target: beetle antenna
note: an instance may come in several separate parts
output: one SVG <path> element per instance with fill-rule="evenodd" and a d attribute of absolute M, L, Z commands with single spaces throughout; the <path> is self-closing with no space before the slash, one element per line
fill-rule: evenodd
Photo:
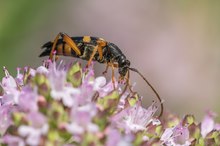
<path fill-rule="evenodd" d="M 139 74 L 144 80 L 153 91 L 157 97 L 161 104 L 161 111 L 159 115 L 159 117 L 161 117 L 163 113 L 163 108 L 164 110 L 163 104 L 161 98 L 157 92 L 147 79 L 136 69 L 134 68 L 129 68 L 130 70 Z"/>

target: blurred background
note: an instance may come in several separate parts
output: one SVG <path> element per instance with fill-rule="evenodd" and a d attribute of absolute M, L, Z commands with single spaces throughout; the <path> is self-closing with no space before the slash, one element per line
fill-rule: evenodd
<path fill-rule="evenodd" d="M 15 1 L 9 0 L 0 0 L 0 67 L 6 66 L 10 73 L 15 76 L 17 67 L 30 66 L 34 68 L 42 64 L 43 58 L 37 58 L 41 51 L 40 47 L 46 42 L 54 39 L 59 32 L 65 32 L 71 36 L 79 36 L 88 35 L 101 37 L 118 45 L 131 62 L 133 67 L 137 68 L 154 86 L 164 100 L 165 109 L 182 116 L 186 114 L 194 114 L 199 120 L 204 114 L 205 110 L 210 109 L 220 114 L 220 40 L 220 1 L 193 1 L 189 0 L 179 1 L 147 0 L 134 1 L 122 0 L 118 1 L 96 0 L 89 0 L 79 1 L 75 0 L 57 1 L 46 1 L 40 0 L 36 1 L 24 0 Z M 151 104 L 152 100 L 156 100 L 154 95 L 141 78 L 136 74 L 132 73 L 132 82 L 136 82 L 135 88 L 144 98 L 146 106 Z M 104 69 L 102 65 L 96 65 L 98 75 L 100 75 Z M 4 76 L 3 72 L 0 72 L 0 78 Z"/>

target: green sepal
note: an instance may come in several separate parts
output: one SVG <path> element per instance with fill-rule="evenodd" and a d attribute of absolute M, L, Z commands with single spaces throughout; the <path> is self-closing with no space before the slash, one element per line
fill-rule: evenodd
<path fill-rule="evenodd" d="M 64 108 L 61 103 L 62 102 L 54 101 L 53 101 L 50 106 L 50 108 L 47 113 L 48 117 L 49 120 L 50 118 L 49 124 L 51 128 L 58 128 L 58 123 L 64 123 L 70 120 L 69 119 L 68 113 Z M 55 119 L 57 120 L 54 120 Z"/>
<path fill-rule="evenodd" d="M 100 143 L 100 139 L 98 139 L 98 137 L 91 133 L 85 133 L 83 138 L 85 139 L 80 143 L 80 146 L 93 146 L 91 145 L 96 146 L 100 146 L 104 145 Z"/>
<path fill-rule="evenodd" d="M 21 112 L 14 112 L 12 115 L 12 119 L 14 124 L 16 125 L 14 126 L 20 126 L 21 124 L 25 124 L 24 123 L 25 114 Z"/>
<path fill-rule="evenodd" d="M 183 122 L 182 122 L 184 126 L 188 126 L 194 123 L 195 122 L 195 118 L 194 115 L 186 115 L 183 120 Z"/>
<path fill-rule="evenodd" d="M 50 93 L 50 86 L 48 78 L 43 74 L 37 73 L 33 79 L 32 84 L 33 86 L 37 86 L 38 92 L 39 94 L 44 96 L 48 100 Z"/>
<path fill-rule="evenodd" d="M 59 140 L 60 140 L 60 138 L 59 134 L 57 130 L 50 130 L 47 135 L 48 141 L 55 142 Z"/>
<path fill-rule="evenodd" d="M 67 81 L 71 83 L 73 87 L 79 87 L 82 83 L 82 69 L 80 63 L 76 62 L 78 63 L 76 63 L 70 67 L 70 68 L 67 73 Z"/>
<path fill-rule="evenodd" d="M 149 137 L 147 135 L 146 136 L 144 132 L 137 132 L 135 135 L 136 138 L 135 139 L 133 142 L 133 145 L 136 146 L 140 146 L 143 142 L 143 137 L 145 136 Z"/>
<path fill-rule="evenodd" d="M 128 102 L 130 106 L 132 106 L 136 105 L 136 104 L 139 100 L 138 94 L 135 94 L 135 95 L 129 98 L 128 97 Z"/>
<path fill-rule="evenodd" d="M 113 114 L 117 107 L 119 100 L 119 93 L 116 91 L 111 92 L 109 95 L 108 95 L 104 97 L 100 98 L 99 97 L 97 103 L 105 110 L 106 110 L 107 113 L 112 114 Z"/>

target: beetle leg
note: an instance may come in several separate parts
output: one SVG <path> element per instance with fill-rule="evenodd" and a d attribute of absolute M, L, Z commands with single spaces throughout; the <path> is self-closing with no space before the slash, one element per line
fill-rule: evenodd
<path fill-rule="evenodd" d="M 87 64 L 87 67 L 90 65 L 93 58 L 96 52 L 98 51 L 99 57 L 101 61 L 103 58 L 103 49 L 102 51 L 103 47 L 105 47 L 107 45 L 106 41 L 99 39 L 101 40 L 97 40 L 97 45 L 94 49 L 91 56 L 90 57 L 90 58 Z"/>
<path fill-rule="evenodd" d="M 128 71 L 125 78 L 126 82 L 126 84 L 127 84 L 129 89 L 131 93 L 136 93 L 132 90 L 132 86 L 130 82 L 130 72 Z"/>
<path fill-rule="evenodd" d="M 118 64 L 115 63 L 111 64 L 113 63 L 108 63 L 106 64 L 106 68 L 103 72 L 103 76 L 104 75 L 107 73 L 109 66 L 114 66 L 114 68 L 118 68 Z"/>
<path fill-rule="evenodd" d="M 107 63 L 106 68 L 103 72 L 102 74 L 105 75 L 107 73 L 109 66 Z"/>
<path fill-rule="evenodd" d="M 87 64 L 87 67 L 91 64 L 92 60 L 94 57 L 94 56 L 98 49 L 98 46 L 96 46 L 93 51 Z"/>
<path fill-rule="evenodd" d="M 102 60 L 103 56 L 103 49 L 102 51 L 103 47 L 105 47 L 107 44 L 108 43 L 104 40 L 100 38 L 101 39 L 97 40 L 98 47 L 98 51 L 100 60 Z"/>
<path fill-rule="evenodd" d="M 103 56 L 103 51 L 101 46 L 99 44 L 98 46 L 98 51 L 100 60 L 102 60 Z"/>
<path fill-rule="evenodd" d="M 106 74 L 109 67 L 109 65 L 112 69 L 112 81 L 114 89 L 115 90 L 116 89 L 115 82 L 115 77 L 114 70 L 116 65 L 117 67 L 117 64 L 111 63 L 112 62 L 108 63 L 107 64 L 105 71 L 104 70 L 103 74 Z"/>
<path fill-rule="evenodd" d="M 59 38 L 60 34 L 61 33 L 59 33 L 54 40 L 52 48 L 50 54 L 49 59 L 52 60 L 53 58 L 54 53 L 53 55 L 55 48 L 55 47 Z"/>
<path fill-rule="evenodd" d="M 116 89 L 115 84 L 115 80 L 114 69 L 117 68 L 118 68 L 118 64 L 114 63 L 110 63 L 112 62 L 108 63 L 108 66 L 111 66 L 112 70 L 112 81 L 114 89 L 115 90 Z"/>
<path fill-rule="evenodd" d="M 128 71 L 126 79 L 126 84 L 127 84 L 129 89 L 131 93 L 134 93 L 133 89 L 132 91 L 132 86 L 130 82 L 129 75 L 129 71 Z"/>
<path fill-rule="evenodd" d="M 81 52 L 74 41 L 70 38 L 72 37 L 70 37 L 66 34 L 64 33 L 60 33 L 60 35 L 62 38 L 65 43 L 66 41 L 66 44 L 70 46 L 76 53 L 77 55 L 81 55 Z"/>
<path fill-rule="evenodd" d="M 58 39 L 61 37 L 62 38 L 62 42 L 63 41 L 68 45 L 75 51 L 77 55 L 81 55 L 81 52 L 75 43 L 67 34 L 60 32 L 56 37 L 53 42 L 53 45 L 50 53 L 50 57 L 48 57 L 52 60 L 54 54 L 53 53 L 57 44 Z"/>
<path fill-rule="evenodd" d="M 129 82 L 130 72 L 128 71 L 125 78 L 126 81 L 125 86 L 120 95 L 120 98 L 126 91 L 128 87 L 131 92 L 130 80 Z M 120 80 L 120 78 L 118 79 Z M 120 82 L 121 81 L 119 81 L 119 82 Z"/>
<path fill-rule="evenodd" d="M 118 64 L 114 63 L 113 62 L 113 67 L 116 68 L 118 68 Z"/>
<path fill-rule="evenodd" d="M 115 85 L 115 81 L 114 70 L 114 64 L 111 65 L 112 69 L 112 81 L 114 89 L 115 90 L 116 89 Z"/>

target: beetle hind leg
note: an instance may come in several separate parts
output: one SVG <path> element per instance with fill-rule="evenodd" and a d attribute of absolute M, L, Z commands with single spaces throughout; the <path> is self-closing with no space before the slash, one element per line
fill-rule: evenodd
<path fill-rule="evenodd" d="M 73 40 L 66 34 L 62 32 L 60 32 L 55 38 L 53 42 L 53 44 L 50 52 L 49 59 L 53 60 L 52 59 L 54 55 L 54 52 L 58 41 L 61 36 L 62 41 L 66 43 L 66 44 L 70 46 L 71 50 L 72 48 L 74 52 L 75 51 L 77 55 L 81 55 L 81 52 Z"/>

